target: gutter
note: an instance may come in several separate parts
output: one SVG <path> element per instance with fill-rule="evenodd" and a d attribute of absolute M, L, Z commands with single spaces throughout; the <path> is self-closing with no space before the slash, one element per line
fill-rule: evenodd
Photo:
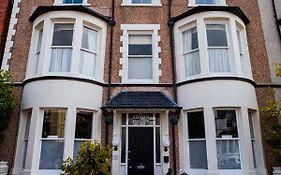
<path fill-rule="evenodd" d="M 168 23 L 170 39 L 171 58 L 172 68 L 172 75 L 173 81 L 172 79 L 174 98 L 174 100 L 177 104 L 177 89 L 176 80 L 175 65 L 174 48 L 174 31 L 173 33 L 174 22 L 171 21 L 171 12 L 172 0 L 169 0 L 168 3 Z M 173 152 L 172 152 L 174 160 L 173 161 L 173 174 L 176 175 L 177 173 L 176 159 L 177 159 L 176 151 L 175 130 L 175 123 L 173 123 L 170 121 L 172 124 L 172 142 Z M 178 115 L 177 118 L 178 120 Z"/>
<path fill-rule="evenodd" d="M 110 101 L 111 93 L 111 85 L 112 81 L 111 77 L 112 69 L 112 63 L 113 47 L 113 32 L 115 24 L 115 19 L 114 21 L 115 13 L 115 0 L 112 0 L 112 1 L 111 18 L 109 23 L 110 25 L 110 53 L 109 57 L 108 74 L 108 87 L 107 85 L 108 95 L 107 99 L 108 103 Z M 105 138 L 105 144 L 107 147 L 108 143 L 108 125 L 110 124 L 106 123 Z"/>

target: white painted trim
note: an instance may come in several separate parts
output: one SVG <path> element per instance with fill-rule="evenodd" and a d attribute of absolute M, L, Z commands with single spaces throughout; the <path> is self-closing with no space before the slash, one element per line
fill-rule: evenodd
<path fill-rule="evenodd" d="M 12 40 L 16 33 L 16 28 L 18 20 L 17 16 L 20 11 L 20 9 L 19 2 L 20 4 L 21 0 L 14 0 L 13 3 L 12 11 L 9 24 L 8 33 L 7 35 L 5 48 L 3 58 L 1 69 L 4 70 L 8 71 L 9 69 L 9 60 L 11 59 L 12 55 L 12 51 L 11 51 L 13 47 L 14 43 L 14 41 Z"/>
<path fill-rule="evenodd" d="M 162 74 L 161 69 L 160 71 L 161 58 L 159 58 L 160 52 L 161 54 L 161 49 L 159 45 L 161 39 L 158 33 L 160 29 L 160 25 L 158 24 L 121 24 L 121 30 L 123 30 L 123 33 L 120 39 L 121 42 L 123 43 L 121 48 L 120 49 L 120 53 L 122 54 L 122 58 L 120 58 L 120 64 L 122 65 L 122 69 L 119 70 L 119 76 L 122 77 L 122 83 L 140 83 L 138 84 L 145 83 L 159 83 L 159 79 Z M 152 66 L 153 78 L 151 79 L 129 79 L 128 76 L 128 38 L 130 33 L 152 34 L 152 43 L 153 51 Z"/>

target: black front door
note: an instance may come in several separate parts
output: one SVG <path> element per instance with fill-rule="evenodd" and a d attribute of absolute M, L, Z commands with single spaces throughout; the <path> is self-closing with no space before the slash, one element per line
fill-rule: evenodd
<path fill-rule="evenodd" d="M 129 144 L 128 149 L 128 175 L 153 175 L 154 173 L 154 169 L 153 148 L 153 128 L 151 127 L 132 127 L 130 128 L 129 129 L 129 136 L 128 140 Z"/>

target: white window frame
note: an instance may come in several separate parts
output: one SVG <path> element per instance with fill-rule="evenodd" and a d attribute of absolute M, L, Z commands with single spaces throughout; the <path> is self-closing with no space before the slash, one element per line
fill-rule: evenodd
<path fill-rule="evenodd" d="M 74 128 L 74 138 L 73 143 L 75 143 L 75 141 L 85 141 L 83 142 L 89 141 L 93 143 L 95 138 L 96 138 L 95 135 L 97 132 L 97 128 L 96 123 L 97 123 L 95 115 L 97 111 L 90 110 L 84 109 L 77 109 L 75 117 L 75 124 L 73 130 Z M 77 118 L 77 113 L 80 112 L 90 113 L 92 114 L 91 119 L 92 117 L 92 123 L 91 138 L 87 139 L 88 138 L 76 138 L 75 135 L 76 131 L 76 127 L 77 123 L 76 124 Z M 74 158 L 74 144 L 73 147 L 73 151 L 72 149 L 73 155 L 73 160 Z"/>
<path fill-rule="evenodd" d="M 207 155 L 208 157 L 207 151 L 208 151 L 207 146 L 207 134 L 205 125 L 206 127 L 206 125 L 204 113 L 204 109 L 202 108 L 198 108 L 200 109 L 196 109 L 184 111 L 185 118 L 186 122 L 184 122 L 184 124 L 186 128 L 186 136 L 187 138 L 185 139 L 186 145 L 186 150 L 188 161 L 188 170 L 189 168 L 192 172 L 197 173 L 195 172 L 200 173 L 200 172 L 202 173 L 207 171 L 208 169 L 208 158 L 207 156 L 207 167 L 206 169 L 202 168 L 191 168 L 191 164 L 190 149 L 190 142 L 195 141 L 205 141 L 206 147 L 206 157 Z M 189 136 L 188 119 L 188 114 L 193 112 L 202 112 L 203 114 L 204 126 L 205 138 L 200 138 L 190 139 Z"/>
<path fill-rule="evenodd" d="M 181 40 L 181 44 L 182 58 L 184 62 L 184 69 L 183 67 L 184 71 L 184 76 L 185 78 L 192 77 L 196 77 L 196 76 L 201 74 L 202 73 L 201 70 L 202 70 L 201 67 L 200 50 L 199 39 L 198 27 L 196 21 L 192 21 L 194 22 L 191 22 L 182 28 L 180 34 Z M 198 50 L 199 56 L 199 65 L 200 67 L 199 74 L 192 75 L 188 76 L 186 74 L 185 60 L 184 56 L 190 53 L 197 52 Z M 183 34 L 184 32 L 193 28 L 196 27 L 197 32 L 198 48 L 196 49 L 191 50 L 187 52 L 184 52 L 183 43 L 184 42 L 183 39 Z"/>
<path fill-rule="evenodd" d="M 188 0 L 189 4 L 188 2 L 188 6 L 224 6 L 228 5 L 226 4 L 226 0 L 219 0 L 219 3 L 217 4 L 196 4 L 196 0 Z"/>
<path fill-rule="evenodd" d="M 39 157 L 38 161 L 38 170 L 44 172 L 49 172 L 47 171 L 53 172 L 57 172 L 62 170 L 60 169 L 40 169 L 41 154 L 42 144 L 43 141 L 63 141 L 63 161 L 64 159 L 66 140 L 66 136 L 67 128 L 66 130 L 67 121 L 67 117 L 68 113 L 67 108 L 45 108 L 40 111 L 42 111 L 41 124 L 39 128 L 41 129 L 39 130 L 40 136 L 40 145 L 39 143 L 40 148 L 38 154 Z M 64 110 L 65 112 L 64 120 L 65 118 L 64 125 L 64 137 L 62 138 L 43 138 L 42 136 L 44 121 L 44 112 L 47 110 Z"/>
<path fill-rule="evenodd" d="M 84 76 L 84 77 L 97 79 L 99 74 L 99 66 L 101 62 L 100 59 L 101 52 L 100 54 L 101 47 L 102 48 L 100 44 L 101 42 L 101 28 L 98 27 L 93 24 L 92 24 L 88 22 L 83 22 L 81 39 L 80 52 L 83 51 L 88 52 L 92 54 L 96 55 L 95 66 L 95 72 L 93 76 L 81 73 L 80 70 L 78 71 L 80 76 Z M 84 27 L 88 28 L 97 32 L 97 40 L 96 42 L 97 46 L 96 51 L 92 51 L 88 49 L 86 49 L 82 47 L 83 37 L 83 29 Z M 80 68 L 80 64 L 81 54 L 78 55 L 79 59 L 79 70 Z"/>
<path fill-rule="evenodd" d="M 122 77 L 122 83 L 134 83 L 138 84 L 145 83 L 149 84 L 152 83 L 159 83 L 159 78 L 161 75 L 161 70 L 159 70 L 159 69 L 161 62 L 161 58 L 159 58 L 159 55 L 161 51 L 161 50 L 160 46 L 159 48 L 160 36 L 158 36 L 158 30 L 160 30 L 160 25 L 158 24 L 121 24 L 121 30 L 123 30 L 123 34 L 121 37 L 121 41 L 123 42 L 123 46 L 120 49 L 121 55 L 122 53 L 122 58 L 120 58 L 120 63 L 122 64 L 122 68 L 119 72 L 119 76 Z M 128 62 L 128 53 L 129 35 L 131 34 L 142 35 L 151 34 L 152 36 L 152 52 L 153 56 L 152 61 L 152 79 L 129 79 L 128 76 L 129 67 Z"/>
<path fill-rule="evenodd" d="M 64 3 L 64 0 L 54 0 L 54 4 L 52 5 L 68 5 L 72 6 L 81 5 L 91 5 L 87 3 L 87 0 L 83 0 L 83 2 L 81 3 Z"/>
<path fill-rule="evenodd" d="M 74 59 L 73 56 L 74 42 L 76 38 L 74 38 L 76 35 L 75 25 L 75 21 L 71 20 L 67 20 L 65 21 L 54 21 L 52 24 L 52 28 L 50 48 L 50 55 L 49 59 L 48 72 L 51 74 L 69 74 L 71 71 L 71 69 L 73 62 L 72 60 Z M 60 71 L 58 72 L 54 71 L 50 71 L 52 55 L 52 50 L 55 49 L 61 49 L 59 48 L 64 49 L 71 49 L 71 56 L 70 60 L 69 71 Z M 72 38 L 72 42 L 71 46 L 53 46 L 54 29 L 56 24 L 73 24 L 73 31 Z"/>
<path fill-rule="evenodd" d="M 162 6 L 161 1 L 162 0 L 150 0 L 153 2 L 150 4 L 141 3 L 139 4 L 134 4 L 133 5 L 132 0 L 123 0 L 121 6 L 149 6 L 147 7 L 152 6 L 152 7 L 155 6 Z"/>
<path fill-rule="evenodd" d="M 217 75 L 227 75 L 232 74 L 235 72 L 233 48 L 232 41 L 234 40 L 231 40 L 230 33 L 229 20 L 225 19 L 221 20 L 210 19 L 206 19 L 205 21 L 205 25 L 206 41 L 207 45 L 206 44 L 207 50 L 207 55 L 209 49 L 227 49 L 228 53 L 229 65 L 230 71 L 228 72 L 211 72 L 209 67 L 210 74 Z M 227 42 L 227 46 L 208 46 L 207 33 L 207 28 L 206 26 L 209 24 L 214 24 L 223 25 L 225 26 L 225 30 Z M 210 60 L 209 56 L 208 55 L 208 64 Z"/>
<path fill-rule="evenodd" d="M 213 108 L 214 118 L 214 123 L 215 121 L 216 116 L 215 111 L 218 110 L 234 110 L 236 115 L 237 130 L 238 136 L 237 138 L 218 138 L 215 133 L 215 141 L 217 145 L 217 141 L 228 141 L 226 140 L 236 141 L 238 142 L 239 152 L 240 165 L 240 169 L 219 169 L 217 166 L 219 174 L 223 174 L 227 172 L 241 172 L 243 169 L 243 164 L 244 164 L 242 156 L 243 156 L 243 151 L 241 150 L 245 148 L 242 148 L 241 140 L 243 140 L 243 136 L 241 130 L 242 126 L 241 121 L 241 108 L 229 107 L 215 107 Z M 216 123 L 214 129 L 216 133 Z M 218 160 L 217 153 L 216 154 L 216 158 L 218 162 Z M 217 147 L 216 145 L 216 149 L 217 151 Z"/>

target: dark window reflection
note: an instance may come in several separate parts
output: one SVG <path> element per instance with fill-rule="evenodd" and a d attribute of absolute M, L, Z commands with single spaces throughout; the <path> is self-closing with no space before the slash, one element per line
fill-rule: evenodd
<path fill-rule="evenodd" d="M 92 127 L 93 114 L 89 112 L 78 112 L 77 114 L 76 123 L 75 138 L 78 138 L 91 139 Z"/>
<path fill-rule="evenodd" d="M 230 137 L 237 138 L 238 136 L 237 124 L 236 115 L 236 111 L 234 110 L 215 110 L 215 114 L 216 132 L 216 136 L 217 138 L 226 137 Z"/>
<path fill-rule="evenodd" d="M 188 115 L 188 127 L 189 139 L 201 138 L 205 138 L 204 120 L 203 110 L 198 112 L 190 112 L 186 115 Z"/>

